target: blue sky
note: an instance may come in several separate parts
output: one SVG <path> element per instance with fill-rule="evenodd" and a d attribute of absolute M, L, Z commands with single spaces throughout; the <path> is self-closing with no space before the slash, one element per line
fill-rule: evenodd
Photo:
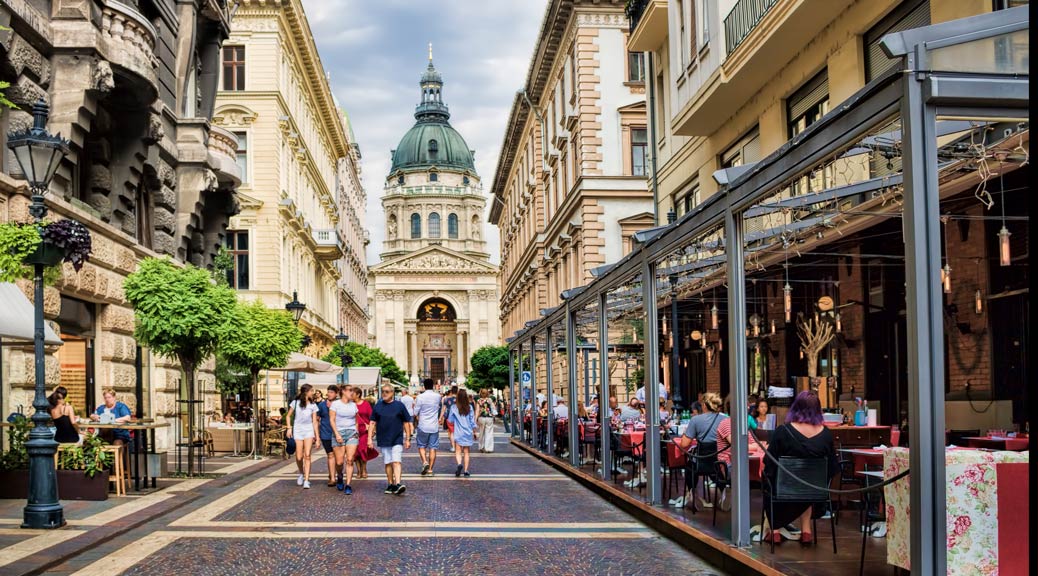
<path fill-rule="evenodd" d="M 302 0 L 324 65 L 330 75 L 333 91 L 350 117 L 363 157 L 363 181 L 368 195 L 367 218 L 372 241 L 368 248 L 368 263 L 377 263 L 384 232 L 384 219 L 380 201 L 384 180 L 390 166 L 390 152 L 414 122 L 413 112 L 420 95 L 417 82 L 427 63 L 427 43 L 433 42 L 435 64 L 445 78 L 444 97 L 452 112 L 451 122 L 476 152 L 476 167 L 488 195 L 502 140 L 503 131 L 515 92 L 522 87 L 547 0 Z M 499 238 L 497 228 L 488 224 L 485 237 L 494 262 L 499 260 Z"/>

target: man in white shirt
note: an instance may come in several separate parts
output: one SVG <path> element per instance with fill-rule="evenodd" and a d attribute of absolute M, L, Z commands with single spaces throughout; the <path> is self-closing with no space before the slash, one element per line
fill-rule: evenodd
<path fill-rule="evenodd" d="M 402 395 L 398 399 L 407 409 L 413 421 L 415 416 L 415 398 L 411 396 L 409 388 L 404 388 Z"/>
<path fill-rule="evenodd" d="M 553 409 L 553 416 L 556 421 L 560 420 L 564 420 L 568 419 L 569 415 L 569 411 L 567 407 L 563 398 L 559 397 L 556 400 L 556 405 Z"/>
<path fill-rule="evenodd" d="M 645 386 L 641 386 L 636 392 L 635 396 L 639 403 L 643 405 L 645 404 Z M 661 384 L 659 394 L 659 398 L 663 400 L 668 400 L 668 393 L 665 387 Z"/>
<path fill-rule="evenodd" d="M 442 411 L 442 398 L 434 389 L 434 381 L 428 378 L 423 381 L 425 391 L 413 401 L 413 414 L 417 421 L 416 439 L 422 464 L 421 476 L 432 475 L 439 441 L 439 433 L 443 420 Z"/>

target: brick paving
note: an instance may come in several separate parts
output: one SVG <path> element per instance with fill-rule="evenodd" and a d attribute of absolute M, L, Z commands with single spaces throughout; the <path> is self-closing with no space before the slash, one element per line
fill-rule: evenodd
<path fill-rule="evenodd" d="M 503 575 L 570 574 L 706 575 L 722 573 L 541 462 L 501 441 L 494 455 L 472 454 L 472 479 L 453 478 L 453 454 L 441 452 L 435 478 L 417 477 L 418 462 L 414 446 L 404 460 L 408 493 L 398 496 L 382 494 L 385 483 L 381 459 L 371 463 L 368 480 L 355 481 L 353 497 L 325 486 L 326 470 L 323 454 L 316 455 L 312 490 L 296 487 L 293 462 L 274 460 L 193 487 L 174 499 L 166 499 L 167 509 L 127 531 L 118 532 L 39 573 L 113 576 L 119 574 L 148 575 L 300 574 L 307 575 L 355 573 L 394 574 L 499 574 Z M 33 573 L 5 566 L 0 561 L 0 574 Z M 0 560 L 4 554 L 8 540 L 0 539 Z"/>

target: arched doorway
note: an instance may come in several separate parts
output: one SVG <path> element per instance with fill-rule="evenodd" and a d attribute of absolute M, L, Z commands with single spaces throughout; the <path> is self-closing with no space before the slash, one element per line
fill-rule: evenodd
<path fill-rule="evenodd" d="M 438 384 L 448 384 L 457 379 L 457 359 L 455 355 L 457 348 L 457 313 L 451 303 L 442 298 L 430 298 L 422 303 L 417 312 L 417 327 L 421 353 L 421 378 L 431 378 Z"/>

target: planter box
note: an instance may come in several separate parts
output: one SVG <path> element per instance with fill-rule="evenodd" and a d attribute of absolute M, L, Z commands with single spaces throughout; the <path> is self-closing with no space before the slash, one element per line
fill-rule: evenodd
<path fill-rule="evenodd" d="M 54 266 L 61 262 L 65 254 L 65 250 L 47 242 L 41 242 L 38 246 L 35 252 L 27 256 L 24 261 L 27 265 L 41 264 L 47 267 Z"/>
<path fill-rule="evenodd" d="M 101 501 L 108 500 L 109 472 L 105 471 L 97 474 L 92 478 L 87 477 L 83 471 L 71 470 L 57 470 L 58 491 L 60 500 L 80 500 Z M 28 495 L 28 470 L 0 472 L 0 499 L 26 499 Z"/>

